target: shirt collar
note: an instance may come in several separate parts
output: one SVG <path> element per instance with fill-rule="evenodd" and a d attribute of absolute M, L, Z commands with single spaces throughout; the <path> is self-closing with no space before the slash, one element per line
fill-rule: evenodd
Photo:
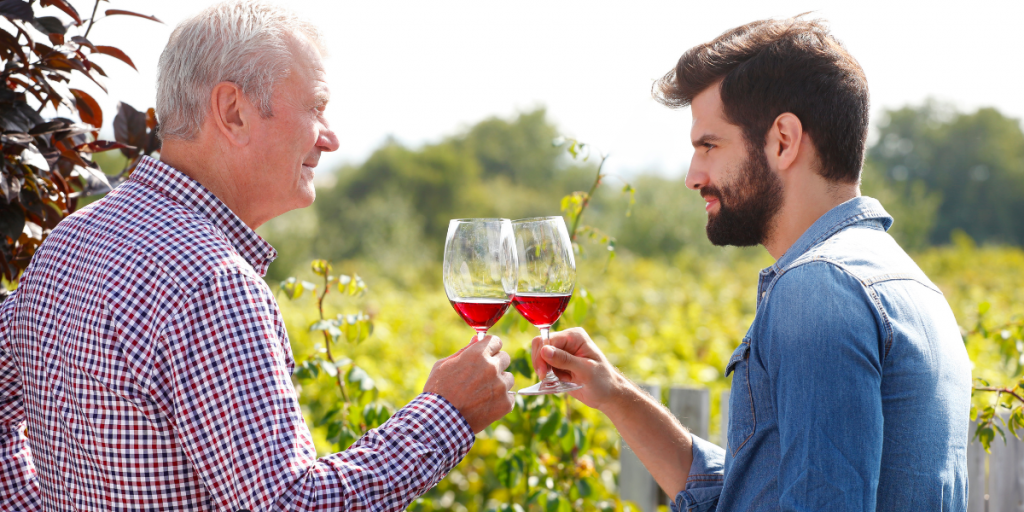
<path fill-rule="evenodd" d="M 873 221 L 888 231 L 894 220 L 876 199 L 864 196 L 860 196 L 849 200 L 835 207 L 815 221 L 773 266 L 764 270 L 777 273 L 812 248 L 841 230 L 853 224 L 869 221 Z"/>
<path fill-rule="evenodd" d="M 218 198 L 201 184 L 172 167 L 145 155 L 132 173 L 129 181 L 134 181 L 151 188 L 205 217 L 228 239 L 235 249 L 253 268 L 261 276 L 265 275 L 270 264 L 277 256 L 276 250 L 266 241 L 250 228 Z"/>

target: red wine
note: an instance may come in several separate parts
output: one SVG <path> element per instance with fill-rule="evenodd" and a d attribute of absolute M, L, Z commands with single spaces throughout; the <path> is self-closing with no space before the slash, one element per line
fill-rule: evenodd
<path fill-rule="evenodd" d="M 485 331 L 495 324 L 499 320 L 509 307 L 510 303 L 510 299 L 482 298 L 467 298 L 456 301 L 450 301 L 454 308 L 469 326 L 479 331 Z"/>
<path fill-rule="evenodd" d="M 561 315 L 565 309 L 571 297 L 571 293 L 567 294 L 543 293 L 520 293 L 513 298 L 513 303 L 522 316 L 532 324 L 538 327 L 546 327 L 552 325 Z"/>

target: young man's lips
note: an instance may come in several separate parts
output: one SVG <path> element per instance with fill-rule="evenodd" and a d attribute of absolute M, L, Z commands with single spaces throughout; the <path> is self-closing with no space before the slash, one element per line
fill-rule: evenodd
<path fill-rule="evenodd" d="M 707 202 L 705 208 L 706 211 L 710 211 L 712 207 L 713 206 L 717 204 L 718 204 L 719 200 L 714 197 L 708 196 L 704 198 Z"/>

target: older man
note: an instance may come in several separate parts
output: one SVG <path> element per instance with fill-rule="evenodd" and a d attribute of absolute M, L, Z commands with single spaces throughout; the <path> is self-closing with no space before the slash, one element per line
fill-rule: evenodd
<path fill-rule="evenodd" d="M 489 337 L 435 364 L 421 395 L 348 450 L 317 459 L 290 380 L 292 361 L 287 334 L 273 295 L 261 278 L 277 253 L 253 230 L 276 215 L 309 205 L 314 200 L 313 175 L 321 152 L 337 150 L 338 142 L 323 116 L 329 93 L 321 60 L 322 44 L 317 29 L 279 8 L 239 1 L 217 5 L 176 27 L 160 60 L 157 107 L 165 138 L 160 161 L 144 159 L 126 184 L 62 222 L 36 254 L 17 291 L 0 309 L 0 510 L 141 510 L 145 509 L 248 510 L 399 510 L 431 487 L 464 457 L 478 432 L 511 409 L 509 359 L 497 338 Z"/>

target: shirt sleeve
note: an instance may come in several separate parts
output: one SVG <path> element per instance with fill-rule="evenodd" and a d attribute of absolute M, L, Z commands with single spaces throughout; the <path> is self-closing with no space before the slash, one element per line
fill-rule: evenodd
<path fill-rule="evenodd" d="M 10 327 L 16 301 L 16 291 L 0 306 L 0 510 L 31 511 L 42 509 L 37 479 L 30 452 L 27 439 L 24 434 L 25 414 L 22 396 L 22 385 L 19 371 L 12 353 L 12 341 L 10 337 Z"/>
<path fill-rule="evenodd" d="M 230 274 L 211 279 L 187 300 L 160 340 L 166 355 L 159 357 L 151 391 L 175 425 L 179 443 L 211 495 L 218 510 L 400 510 L 439 481 L 465 456 L 475 439 L 467 422 L 451 404 L 438 395 L 422 394 L 398 412 L 382 426 L 367 433 L 348 450 L 317 459 L 310 433 L 305 423 L 289 376 L 287 351 L 275 328 L 276 305 L 265 284 L 243 274 Z"/>
<path fill-rule="evenodd" d="M 724 474 L 725 451 L 720 447 L 697 436 L 691 434 L 692 446 L 692 461 L 690 471 L 684 489 L 675 498 L 671 506 L 672 512 L 715 512 L 722 491 Z"/>
<path fill-rule="evenodd" d="M 763 342 L 757 350 L 772 380 L 777 412 L 780 442 L 779 487 L 781 511 L 805 510 L 856 511 L 873 510 L 875 506 L 883 443 L 883 419 L 880 387 L 885 346 L 877 310 L 866 288 L 843 270 L 827 262 L 811 262 L 790 270 L 777 281 L 767 300 L 765 329 L 756 340 Z"/>

